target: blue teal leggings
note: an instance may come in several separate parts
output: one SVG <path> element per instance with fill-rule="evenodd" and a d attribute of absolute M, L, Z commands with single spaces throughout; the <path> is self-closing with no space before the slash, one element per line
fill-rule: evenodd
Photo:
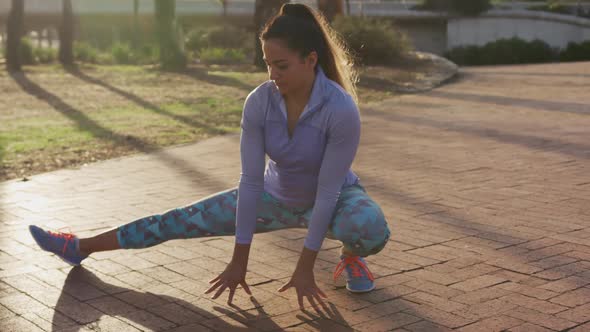
<path fill-rule="evenodd" d="M 237 196 L 237 189 L 234 188 L 208 197 L 182 208 L 173 209 L 163 214 L 145 217 L 121 226 L 117 230 L 117 237 L 121 248 L 146 248 L 173 239 L 231 235 L 235 234 L 235 227 Z M 343 187 L 326 237 L 341 241 L 346 252 L 361 256 L 373 255 L 383 249 L 390 236 L 388 225 L 380 208 L 367 194 L 365 189 L 359 184 Z M 267 193 L 263 192 L 257 215 L 256 233 L 259 233 L 288 228 L 306 228 L 311 216 L 312 208 L 289 208 Z"/>

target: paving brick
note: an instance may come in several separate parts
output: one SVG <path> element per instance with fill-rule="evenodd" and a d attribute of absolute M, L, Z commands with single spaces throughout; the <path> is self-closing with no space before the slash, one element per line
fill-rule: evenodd
<path fill-rule="evenodd" d="M 555 292 L 564 292 L 579 288 L 590 284 L 590 280 L 589 280 L 575 276 L 564 278 L 559 280 L 547 283 L 538 287 L 544 289 L 549 290 Z"/>
<path fill-rule="evenodd" d="M 541 300 L 530 297 L 520 294 L 512 294 L 499 298 L 514 304 L 548 314 L 553 314 L 564 311 L 567 307 L 555 304 L 548 301 Z"/>
<path fill-rule="evenodd" d="M 139 310 L 139 308 L 131 304 L 122 301 L 114 297 L 110 296 L 103 297 L 87 301 L 85 302 L 89 305 L 108 315 L 121 315 L 126 313 L 135 311 Z"/>
<path fill-rule="evenodd" d="M 396 313 L 391 315 L 380 318 L 364 323 L 359 324 L 354 326 L 354 329 L 360 331 L 369 331 L 373 332 L 380 331 L 388 331 L 398 327 L 401 327 L 416 322 L 420 320 L 420 318 L 408 314 L 402 313 Z"/>
<path fill-rule="evenodd" d="M 449 298 L 463 294 L 463 292 L 459 290 L 454 289 L 450 287 L 442 285 L 432 282 L 420 280 L 413 280 L 408 282 L 404 283 L 404 285 L 408 286 L 418 291 L 426 292 L 435 295 L 445 298 Z"/>
<path fill-rule="evenodd" d="M 535 276 L 541 278 L 549 280 L 556 280 L 570 276 L 579 273 L 587 271 L 590 269 L 590 262 L 579 261 L 572 263 L 568 264 L 559 266 L 536 273 L 535 272 Z"/>
<path fill-rule="evenodd" d="M 418 279 L 432 282 L 444 285 L 449 285 L 458 282 L 459 280 L 450 275 L 422 269 L 413 271 L 406 273 L 407 275 Z"/>
<path fill-rule="evenodd" d="M 590 288 L 581 288 L 576 290 L 566 293 L 551 299 L 551 302 L 566 306 L 573 307 L 584 304 L 590 302 Z"/>
<path fill-rule="evenodd" d="M 16 313 L 20 315 L 27 313 L 33 313 L 42 310 L 46 308 L 43 304 L 39 302 L 30 296 L 21 293 L 17 293 L 11 295 L 0 298 L 0 304 L 2 305 L 11 311 Z"/>
<path fill-rule="evenodd" d="M 515 332 L 545 332 L 554 331 L 531 323 L 524 323 L 524 324 L 509 329 L 506 331 Z"/>
<path fill-rule="evenodd" d="M 569 331 L 570 332 L 584 332 L 590 330 L 590 322 L 577 326 Z"/>
<path fill-rule="evenodd" d="M 474 291 L 475 290 L 492 286 L 506 281 L 506 279 L 494 276 L 489 275 L 485 275 L 463 281 L 449 286 L 450 287 L 466 292 Z"/>
<path fill-rule="evenodd" d="M 557 316 L 574 322 L 580 323 L 585 322 L 590 320 L 590 304 L 586 304 L 558 313 Z"/>
<path fill-rule="evenodd" d="M 12 317 L 0 321 L 0 325 L 3 331 L 10 332 L 18 332 L 22 331 L 33 332 L 40 332 L 45 331 L 40 328 L 24 318 L 19 316 Z"/>
<path fill-rule="evenodd" d="M 457 302 L 452 301 L 448 299 L 434 295 L 422 292 L 415 292 L 405 297 L 410 301 L 422 304 L 430 305 L 430 306 L 438 308 L 443 311 L 452 312 L 458 311 L 466 307 L 465 305 Z"/>
<path fill-rule="evenodd" d="M 518 307 L 505 313 L 512 317 L 538 325 L 542 327 L 547 328 L 554 330 L 564 330 L 572 327 L 576 325 L 574 322 L 561 318 L 546 314 L 541 313 L 531 309 Z"/>
<path fill-rule="evenodd" d="M 531 297 L 542 300 L 546 300 L 550 298 L 554 297 L 558 295 L 558 293 L 539 288 L 540 287 L 534 287 L 524 284 L 513 282 L 509 282 L 498 285 L 498 288 L 504 289 L 512 292 L 516 292 L 526 296 Z"/>
<path fill-rule="evenodd" d="M 430 321 L 423 320 L 418 322 L 404 326 L 404 330 L 408 331 L 417 332 L 428 332 L 432 331 L 443 332 L 451 331 L 451 329 L 449 329 L 443 326 L 430 322 Z"/>
<path fill-rule="evenodd" d="M 477 319 L 466 318 L 452 313 L 446 312 L 436 308 L 427 305 L 423 305 L 415 304 L 410 310 L 406 311 L 411 314 L 415 312 L 415 315 L 428 320 L 436 324 L 444 326 L 451 329 L 467 325 L 477 320 Z"/>
<path fill-rule="evenodd" d="M 92 330 L 110 332 L 130 331 L 131 332 L 141 331 L 142 330 L 123 320 L 115 317 L 105 316 L 94 322 L 85 326 L 92 329 Z"/>
<path fill-rule="evenodd" d="M 382 252 L 367 259 L 376 276 L 377 291 L 355 296 L 330 280 L 330 272 L 338 261 L 340 242 L 326 239 L 316 264 L 316 282 L 329 294 L 334 313 L 331 317 L 311 318 L 300 312 L 292 293 L 278 294 L 275 290 L 290 277 L 307 231 L 295 229 L 257 235 L 251 251 L 248 279 L 253 285 L 255 301 L 241 293 L 236 296 L 237 309 L 225 306 L 225 297 L 212 301 L 202 295 L 208 280 L 222 272 L 231 258 L 234 237 L 176 240 L 145 249 L 95 253 L 79 268 L 71 268 L 52 254 L 41 252 L 27 232 L 26 224 L 34 223 L 55 228 L 69 227 L 80 236 L 89 236 L 144 216 L 183 205 L 236 185 L 239 178 L 239 135 L 228 135 L 159 151 L 97 163 L 75 170 L 65 170 L 32 176 L 29 181 L 9 181 L 0 184 L 0 324 L 18 327 L 59 331 L 124 330 L 256 330 L 255 325 L 269 330 L 279 326 L 289 331 L 350 330 L 358 326 L 371 330 L 423 331 L 455 329 L 509 329 L 513 331 L 588 329 L 587 302 L 590 277 L 590 232 L 587 221 L 590 216 L 590 187 L 587 183 L 589 106 L 583 85 L 589 66 L 585 63 L 465 68 L 463 78 L 424 94 L 400 95 L 381 103 L 361 104 L 363 135 L 354 168 L 372 197 L 379 203 L 390 224 L 392 239 Z M 104 98 L 121 98 L 107 91 Z"/>
<path fill-rule="evenodd" d="M 517 307 L 517 305 L 511 303 L 501 298 L 479 303 L 468 306 L 460 310 L 453 312 L 458 315 L 474 321 L 477 320 L 493 316 L 507 312 Z"/>
<path fill-rule="evenodd" d="M 172 322 L 177 325 L 184 325 L 196 323 L 206 318 L 197 313 L 179 305 L 175 303 L 170 303 L 160 306 L 147 308 L 147 312 L 148 311 L 160 317 Z"/>
<path fill-rule="evenodd" d="M 522 324 L 522 321 L 505 315 L 501 315 L 495 317 L 487 318 L 472 324 L 457 329 L 457 331 L 466 332 L 493 331 L 503 331 Z"/>
<path fill-rule="evenodd" d="M 189 325 L 185 325 L 166 331 L 169 332 L 207 332 L 214 331 L 209 328 L 199 324 L 187 324 Z"/>

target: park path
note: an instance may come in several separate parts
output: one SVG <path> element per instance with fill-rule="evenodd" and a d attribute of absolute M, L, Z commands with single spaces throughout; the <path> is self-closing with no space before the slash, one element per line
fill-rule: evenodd
<path fill-rule="evenodd" d="M 377 290 L 368 294 L 350 295 L 340 283 L 331 283 L 331 272 L 338 260 L 339 243 L 326 239 L 316 266 L 316 279 L 329 296 L 329 312 L 324 316 L 298 311 L 294 294 L 277 294 L 276 289 L 289 278 L 305 236 L 305 230 L 288 230 L 256 235 L 251 254 L 249 279 L 255 297 L 236 295 L 237 308 L 226 307 L 224 298 L 213 301 L 202 294 L 209 279 L 221 272 L 232 253 L 233 237 L 170 241 L 148 249 L 98 253 L 85 261 L 82 268 L 73 268 L 38 248 L 26 230 L 29 223 L 68 229 L 81 235 L 93 234 L 146 215 L 162 212 L 236 185 L 239 177 L 238 136 L 230 135 L 151 153 L 101 162 L 74 170 L 64 170 L 33 176 L 26 182 L 16 180 L 0 183 L 0 330 L 5 331 L 218 331 L 279 330 L 372 331 L 552 331 L 590 331 L 590 63 L 462 68 L 456 80 L 424 94 L 406 95 L 362 107 L 363 137 L 354 167 L 368 191 L 382 207 L 392 230 L 392 240 L 380 254 L 368 258 L 370 268 L 377 277 Z"/>

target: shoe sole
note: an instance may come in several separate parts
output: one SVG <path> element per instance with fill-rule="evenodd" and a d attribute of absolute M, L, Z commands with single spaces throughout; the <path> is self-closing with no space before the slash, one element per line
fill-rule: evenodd
<path fill-rule="evenodd" d="M 356 293 L 364 293 L 369 292 L 375 289 L 375 285 L 373 285 L 373 287 L 369 289 L 365 290 L 353 290 L 349 288 L 348 289 L 348 285 L 346 288 L 349 292 Z"/>

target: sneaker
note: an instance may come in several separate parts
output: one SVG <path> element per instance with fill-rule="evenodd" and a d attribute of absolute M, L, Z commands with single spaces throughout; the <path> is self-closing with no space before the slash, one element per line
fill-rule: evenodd
<path fill-rule="evenodd" d="M 88 255 L 84 255 L 80 254 L 76 247 L 76 243 L 78 242 L 78 238 L 74 235 L 69 233 L 46 231 L 34 225 L 30 225 L 29 230 L 36 242 L 42 249 L 53 253 L 69 264 L 77 267 Z"/>
<path fill-rule="evenodd" d="M 348 275 L 346 288 L 351 292 L 358 293 L 369 292 L 375 288 L 374 277 L 367 267 L 364 259 L 359 256 L 341 256 L 341 260 L 334 272 L 334 281 L 342 274 L 342 272 L 346 269 Z"/>

